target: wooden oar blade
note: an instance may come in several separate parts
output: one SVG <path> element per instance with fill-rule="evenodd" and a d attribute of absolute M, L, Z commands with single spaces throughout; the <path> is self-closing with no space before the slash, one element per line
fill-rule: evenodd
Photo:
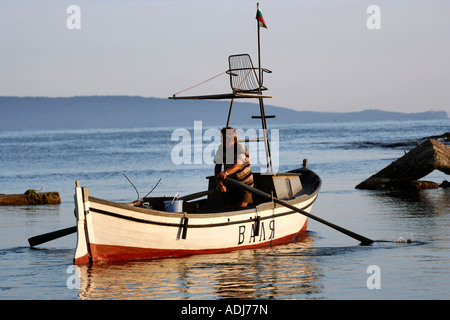
<path fill-rule="evenodd" d="M 51 241 L 61 237 L 63 237 L 76 232 L 77 230 L 76 226 L 72 226 L 74 227 L 71 227 L 55 231 L 32 237 L 28 239 L 29 245 L 33 247 L 43 243 Z"/>

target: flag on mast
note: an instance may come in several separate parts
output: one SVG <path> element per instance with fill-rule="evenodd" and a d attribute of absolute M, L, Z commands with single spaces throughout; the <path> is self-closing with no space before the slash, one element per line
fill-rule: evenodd
<path fill-rule="evenodd" d="M 257 11 L 256 18 L 259 22 L 259 27 L 262 27 L 267 28 L 267 26 L 265 22 L 262 14 L 260 9 L 259 2 L 257 5 Z"/>

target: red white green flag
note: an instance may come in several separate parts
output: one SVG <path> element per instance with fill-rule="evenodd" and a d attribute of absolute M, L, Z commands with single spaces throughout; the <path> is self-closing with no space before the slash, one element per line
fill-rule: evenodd
<path fill-rule="evenodd" d="M 259 2 L 257 5 L 257 11 L 256 18 L 259 22 L 259 27 L 262 27 L 267 28 L 267 26 L 265 22 L 262 14 L 260 9 Z"/>

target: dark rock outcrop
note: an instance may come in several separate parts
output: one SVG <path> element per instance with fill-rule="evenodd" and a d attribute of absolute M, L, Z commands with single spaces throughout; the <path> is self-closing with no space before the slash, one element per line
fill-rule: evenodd
<path fill-rule="evenodd" d="M 0 206 L 26 205 L 54 204 L 60 204 L 61 200 L 60 196 L 58 192 L 37 192 L 31 189 L 22 194 L 0 194 Z"/>
<path fill-rule="evenodd" d="M 413 189 L 436 188 L 440 186 L 438 184 L 419 181 L 418 180 L 435 170 L 439 170 L 449 175 L 450 173 L 450 146 L 433 139 L 427 139 L 417 147 L 411 150 L 403 156 L 356 186 L 357 189 L 365 189 L 376 190 L 389 189 L 393 190 L 398 189 Z"/>

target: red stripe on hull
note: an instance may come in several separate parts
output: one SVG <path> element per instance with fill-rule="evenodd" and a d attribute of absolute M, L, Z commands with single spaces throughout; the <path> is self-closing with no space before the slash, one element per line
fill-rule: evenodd
<path fill-rule="evenodd" d="M 90 259 L 88 254 L 85 255 L 79 258 L 75 258 L 74 260 L 74 264 L 76 265 L 83 264 L 88 264 L 90 261 Z"/>
<path fill-rule="evenodd" d="M 200 254 L 206 254 L 227 252 L 237 250 L 260 248 L 265 248 L 273 246 L 291 243 L 299 241 L 299 235 L 305 232 L 307 228 L 307 222 L 306 222 L 299 232 L 280 238 L 265 242 L 220 249 L 205 249 L 197 250 L 175 249 L 158 249 L 118 246 L 95 244 L 90 243 L 90 247 L 93 258 L 93 262 L 98 261 L 129 260 L 140 260 L 156 258 L 186 256 Z M 82 264 L 86 262 L 79 262 L 75 261 L 75 264 Z"/>

